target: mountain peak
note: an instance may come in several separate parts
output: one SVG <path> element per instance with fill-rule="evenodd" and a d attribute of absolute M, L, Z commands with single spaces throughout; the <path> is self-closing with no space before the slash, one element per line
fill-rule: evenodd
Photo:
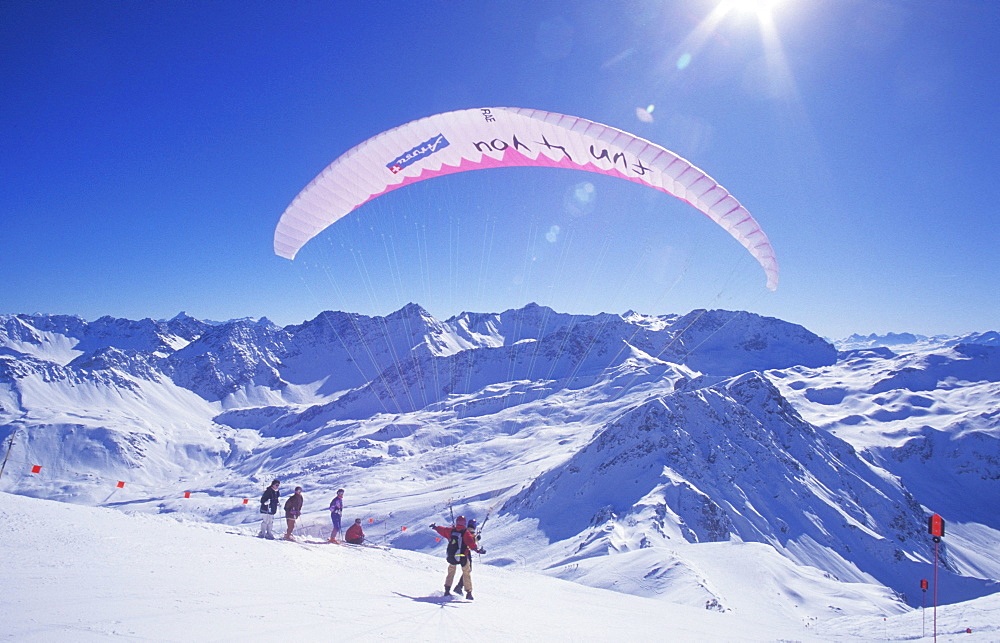
<path fill-rule="evenodd" d="M 398 310 L 393 312 L 386 316 L 386 319 L 421 319 L 429 321 L 434 321 L 433 317 L 428 311 L 418 304 L 413 302 L 409 302 Z"/>

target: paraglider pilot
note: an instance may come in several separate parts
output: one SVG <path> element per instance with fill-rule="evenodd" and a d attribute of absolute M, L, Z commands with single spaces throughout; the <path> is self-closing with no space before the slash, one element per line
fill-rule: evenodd
<path fill-rule="evenodd" d="M 462 577 L 461 584 L 464 588 L 467 600 L 473 600 L 471 570 L 471 552 L 475 551 L 483 555 L 487 551 L 479 546 L 473 531 L 467 529 L 465 516 L 458 516 L 453 527 L 440 527 L 435 524 L 430 525 L 437 533 L 448 540 L 448 545 L 446 557 L 449 565 L 445 581 L 444 596 L 450 596 L 452 585 L 456 571 L 456 567 L 462 567 Z"/>

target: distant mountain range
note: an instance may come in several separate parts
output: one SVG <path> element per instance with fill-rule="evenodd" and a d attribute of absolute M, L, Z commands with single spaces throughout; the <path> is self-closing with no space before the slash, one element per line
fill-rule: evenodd
<path fill-rule="evenodd" d="M 857 334 L 853 334 L 848 337 L 833 342 L 840 350 L 849 350 L 862 348 L 885 347 L 907 347 L 951 345 L 962 343 L 971 343 L 995 346 L 1000 346 L 1000 334 L 995 331 L 990 331 L 983 333 L 971 333 L 961 336 L 938 335 L 931 337 L 909 333 L 888 333 L 883 335 L 871 334 L 864 336 Z"/>
<path fill-rule="evenodd" d="M 1000 480 L 1000 334 L 990 332 L 951 337 L 853 335 L 834 344 L 798 325 L 745 312 L 700 309 L 684 315 L 570 315 L 533 304 L 500 313 L 465 313 L 441 322 L 413 303 L 383 318 L 329 311 L 299 325 L 279 327 L 264 318 L 210 323 L 182 314 L 164 321 L 46 315 L 0 315 L 0 440 L 14 445 L 0 488 L 27 495 L 161 512 L 187 511 L 232 524 L 254 521 L 256 514 L 222 499 L 254 497 L 273 475 L 307 488 L 306 523 L 324 529 L 323 506 L 333 489 L 348 487 L 351 510 L 377 517 L 395 546 L 428 551 L 436 545 L 426 531 L 388 531 L 390 526 L 442 521 L 456 511 L 489 519 L 490 560 L 589 583 L 599 566 L 622 565 L 620 591 L 686 601 L 713 609 L 738 609 L 741 600 L 713 582 L 712 566 L 749 544 L 757 562 L 747 574 L 789 574 L 834 587 L 830 610 L 863 604 L 888 611 L 919 603 L 918 583 L 934 557 L 925 519 L 933 511 L 949 520 L 942 556 L 948 603 L 1000 590 L 1000 509 L 995 501 Z M 217 500 L 184 505 L 179 489 Z M 791 610 L 804 609 L 788 593 L 775 597 Z M 109 491 L 107 480 L 128 482 Z"/>

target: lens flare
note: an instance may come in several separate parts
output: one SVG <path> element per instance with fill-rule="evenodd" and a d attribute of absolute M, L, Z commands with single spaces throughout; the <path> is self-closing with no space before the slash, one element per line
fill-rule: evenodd
<path fill-rule="evenodd" d="M 760 16 L 769 15 L 782 0 L 724 0 L 721 4 L 726 10 L 735 10 L 748 13 L 754 13 Z"/>

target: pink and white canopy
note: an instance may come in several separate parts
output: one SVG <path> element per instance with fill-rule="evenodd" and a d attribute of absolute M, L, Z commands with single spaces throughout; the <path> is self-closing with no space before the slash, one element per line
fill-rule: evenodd
<path fill-rule="evenodd" d="M 778 265 L 769 240 L 757 222 L 743 206 L 710 176 L 673 152 L 629 133 L 581 118 L 530 109 L 496 107 L 454 111 L 419 119 L 372 137 L 343 154 L 317 176 L 295 198 L 282 215 L 275 231 L 274 248 L 278 255 L 292 260 L 301 247 L 317 234 L 359 206 L 390 191 L 416 182 L 450 173 L 509 166 L 536 166 L 569 168 L 604 174 L 636 182 L 678 197 L 704 213 L 740 242 L 764 268 L 768 288 L 774 291 L 778 282 Z"/>

